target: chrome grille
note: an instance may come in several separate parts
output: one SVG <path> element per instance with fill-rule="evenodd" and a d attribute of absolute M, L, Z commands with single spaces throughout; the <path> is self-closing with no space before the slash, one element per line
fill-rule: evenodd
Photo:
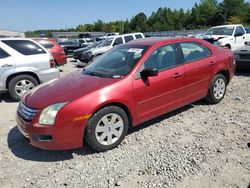
<path fill-rule="evenodd" d="M 22 102 L 20 102 L 18 108 L 18 114 L 25 120 L 29 122 L 31 122 L 34 118 L 38 110 L 31 108 L 27 106 Z"/>
<path fill-rule="evenodd" d="M 240 58 L 243 59 L 245 59 L 250 60 L 250 55 L 248 54 L 240 54 Z"/>

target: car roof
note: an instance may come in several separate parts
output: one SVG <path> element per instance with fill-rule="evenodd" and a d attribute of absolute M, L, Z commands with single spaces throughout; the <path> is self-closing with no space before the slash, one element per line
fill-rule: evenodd
<path fill-rule="evenodd" d="M 126 44 L 131 45 L 137 45 L 148 46 L 152 46 L 159 45 L 167 43 L 184 42 L 189 42 L 187 41 L 194 42 L 198 42 L 202 41 L 201 39 L 185 37 L 179 38 L 175 38 L 159 37 L 153 37 L 149 38 L 144 38 L 131 41 L 128 43 Z"/>
<path fill-rule="evenodd" d="M 33 40 L 29 38 L 14 38 L 8 37 L 6 38 L 0 38 L 1 42 L 3 40 Z"/>
<path fill-rule="evenodd" d="M 243 26 L 241 24 L 230 24 L 226 25 L 223 25 L 211 27 L 214 28 L 226 27 L 230 27 Z"/>

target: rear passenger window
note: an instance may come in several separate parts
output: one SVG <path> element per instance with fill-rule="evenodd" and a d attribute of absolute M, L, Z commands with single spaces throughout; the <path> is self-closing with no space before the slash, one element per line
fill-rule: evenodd
<path fill-rule="evenodd" d="M 3 40 L 2 42 L 14 49 L 20 53 L 24 55 L 30 55 L 41 54 L 45 54 L 46 52 L 39 46 L 33 42 L 28 40 Z"/>
<path fill-rule="evenodd" d="M 135 35 L 136 40 L 137 39 L 142 38 L 142 35 L 140 34 L 136 34 L 138 35 Z"/>
<path fill-rule="evenodd" d="M 0 47 L 0 59 L 5 58 L 11 56 L 9 54 L 2 49 Z"/>
<path fill-rule="evenodd" d="M 211 56 L 211 51 L 206 47 L 200 44 L 193 42 L 186 42 L 184 43 L 180 43 L 181 48 L 183 52 L 185 62 L 188 62 L 198 60 L 206 57 Z"/>
<path fill-rule="evenodd" d="M 123 41 L 121 37 L 117 37 L 119 38 L 116 38 L 114 42 L 114 46 L 117 45 L 123 44 Z"/>
<path fill-rule="evenodd" d="M 54 47 L 54 44 L 50 42 L 44 41 L 39 41 L 40 44 L 47 49 L 50 49 Z"/>
<path fill-rule="evenodd" d="M 125 36 L 124 39 L 125 39 L 125 43 L 127 43 L 132 40 L 134 40 L 133 36 L 131 35 L 127 36 Z"/>

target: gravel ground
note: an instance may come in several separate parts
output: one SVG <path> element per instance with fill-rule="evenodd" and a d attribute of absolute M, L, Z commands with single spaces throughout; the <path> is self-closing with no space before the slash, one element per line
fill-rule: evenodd
<path fill-rule="evenodd" d="M 228 87 L 227 93 L 223 101 L 216 105 L 209 105 L 203 101 L 197 102 L 143 124 L 131 130 L 119 147 L 107 152 L 97 153 L 88 147 L 67 151 L 45 151 L 30 146 L 17 129 L 14 117 L 18 103 L 12 101 L 7 93 L 0 93 L 0 187 L 100 187 L 181 187 L 221 187 L 244 188 L 250 187 L 250 72 L 237 71 L 236 75 Z M 70 62 L 62 68 L 62 75 L 75 69 Z"/>

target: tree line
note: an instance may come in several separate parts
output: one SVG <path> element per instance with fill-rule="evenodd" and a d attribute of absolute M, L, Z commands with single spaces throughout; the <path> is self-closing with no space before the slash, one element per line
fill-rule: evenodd
<path fill-rule="evenodd" d="M 170 31 L 175 30 L 183 30 L 198 29 L 202 29 L 217 25 L 228 24 L 236 24 L 240 23 L 246 25 L 250 25 L 250 3 L 243 0 L 224 0 L 220 3 L 216 0 L 200 0 L 199 3 L 195 3 L 192 9 L 185 10 L 181 9 L 172 9 L 165 7 L 159 8 L 156 12 L 152 12 L 150 16 L 145 15 L 145 13 L 141 12 L 134 16 L 129 20 L 121 20 L 113 21 L 105 23 L 104 21 L 100 20 L 90 24 L 81 24 L 74 28 L 63 29 L 57 30 L 44 30 L 30 31 L 26 32 L 26 37 L 38 37 L 42 33 L 47 37 L 52 37 L 51 33 L 57 31 L 67 31 L 90 32 L 96 31 L 99 32 L 117 32 L 121 33 L 138 32 Z"/>

